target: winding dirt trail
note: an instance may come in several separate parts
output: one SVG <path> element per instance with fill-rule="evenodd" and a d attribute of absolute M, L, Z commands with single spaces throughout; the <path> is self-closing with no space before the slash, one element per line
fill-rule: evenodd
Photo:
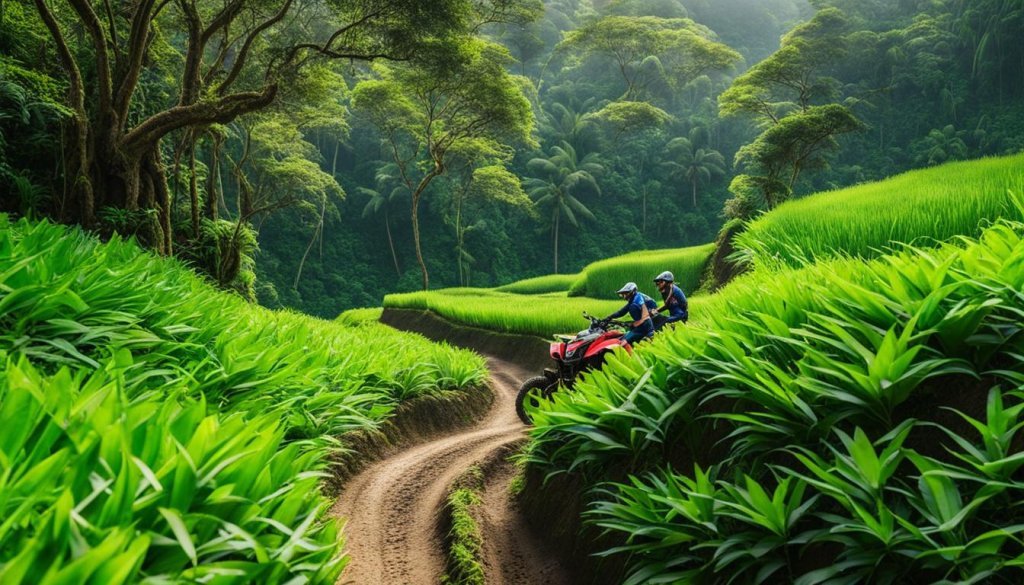
<path fill-rule="evenodd" d="M 371 465 L 348 482 L 331 513 L 347 520 L 344 530 L 350 562 L 338 583 L 360 585 L 435 585 L 444 571 L 444 557 L 437 527 L 439 514 L 450 484 L 469 467 L 480 464 L 485 469 L 484 510 L 481 528 L 485 541 L 484 561 L 487 585 L 558 585 L 571 583 L 568 573 L 535 541 L 508 494 L 508 486 L 515 472 L 503 456 L 524 438 L 524 428 L 514 412 L 514 400 L 519 382 L 530 374 L 513 365 L 492 357 L 488 360 L 495 396 L 494 404 L 486 417 L 473 427 L 418 445 Z"/>

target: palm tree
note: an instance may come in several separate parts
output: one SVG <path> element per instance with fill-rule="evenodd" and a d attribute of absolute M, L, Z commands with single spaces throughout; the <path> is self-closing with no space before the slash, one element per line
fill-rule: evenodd
<path fill-rule="evenodd" d="M 667 143 L 668 160 L 662 163 L 662 167 L 667 170 L 670 178 L 691 184 L 693 208 L 697 208 L 697 201 L 698 185 L 702 183 L 706 184 L 710 182 L 712 177 L 724 175 L 726 171 L 724 157 L 717 151 L 709 147 L 694 148 L 694 144 L 690 139 L 683 137 L 677 137 Z"/>
<path fill-rule="evenodd" d="M 593 214 L 576 196 L 590 191 L 600 196 L 600 189 L 594 176 L 603 172 L 604 168 L 597 160 L 597 153 L 591 153 L 579 159 L 576 150 L 570 145 L 563 141 L 560 146 L 553 147 L 549 158 L 534 158 L 527 163 L 527 167 L 537 176 L 526 180 L 525 185 L 528 193 L 538 207 L 550 208 L 550 226 L 553 236 L 554 273 L 558 273 L 558 251 L 560 224 L 563 216 L 574 226 L 579 227 L 578 216 L 591 220 L 595 219 Z"/>
<path fill-rule="evenodd" d="M 546 122 L 541 129 L 547 138 L 566 142 L 578 151 L 587 150 L 597 150 L 600 137 L 600 129 L 588 112 L 597 100 L 590 98 L 577 108 L 557 102 L 553 103 L 545 114 Z"/>
<path fill-rule="evenodd" d="M 375 174 L 375 179 L 377 190 L 361 187 L 356 190 L 370 198 L 363 210 L 362 217 L 365 218 L 383 211 L 385 228 L 394 265 L 397 275 L 402 276 L 396 253 L 390 228 L 389 205 L 404 193 L 404 189 L 400 186 L 399 169 L 395 163 L 388 163 L 381 166 Z"/>

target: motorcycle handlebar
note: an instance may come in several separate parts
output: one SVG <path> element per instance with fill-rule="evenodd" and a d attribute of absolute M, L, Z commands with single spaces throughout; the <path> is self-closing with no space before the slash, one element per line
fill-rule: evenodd
<path fill-rule="evenodd" d="M 606 319 L 601 319 L 594 317 L 587 312 L 583 311 L 584 318 L 590 321 L 592 325 L 598 325 L 606 328 L 610 325 L 626 328 L 628 328 L 630 324 L 626 322 L 616 320 L 608 318 Z"/>

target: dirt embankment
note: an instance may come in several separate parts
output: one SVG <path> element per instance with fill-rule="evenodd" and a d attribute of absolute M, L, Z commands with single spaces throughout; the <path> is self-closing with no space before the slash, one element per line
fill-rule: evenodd
<path fill-rule="evenodd" d="M 417 310 L 384 308 L 380 321 L 397 329 L 415 332 L 435 341 L 444 341 L 453 345 L 470 349 L 484 355 L 494 356 L 525 371 L 524 375 L 531 376 L 552 364 L 549 354 L 549 341 L 535 336 L 506 334 L 452 323 L 430 312 Z"/>
<path fill-rule="evenodd" d="M 503 470 L 486 469 L 487 485 L 485 495 L 486 518 L 481 521 L 484 537 L 484 562 L 488 572 L 487 583 L 572 583 L 594 585 L 610 585 L 623 582 L 624 568 L 621 559 L 604 560 L 592 554 L 616 544 L 601 539 L 599 531 L 581 525 L 580 516 L 585 504 L 586 487 L 574 476 L 559 476 L 545 484 L 539 471 L 528 472 L 523 493 L 516 501 L 508 503 L 507 486 L 514 473 L 510 466 Z M 417 332 L 436 341 L 443 341 L 493 356 L 492 363 L 504 363 L 500 373 L 495 374 L 496 381 L 512 376 L 508 381 L 510 397 L 521 381 L 552 365 L 548 352 L 548 341 L 535 337 L 503 334 L 455 324 L 427 311 L 385 309 L 381 321 L 399 329 Z M 525 564 L 515 559 L 521 556 L 533 559 L 530 563 L 533 577 L 543 576 L 542 564 L 557 559 L 557 563 L 568 568 L 567 581 L 548 580 L 532 581 L 517 570 Z M 496 390 L 495 409 L 504 409 L 505 415 L 513 419 L 512 403 L 502 407 L 501 393 Z M 536 552 L 518 553 L 517 546 L 521 549 L 531 549 Z M 494 570 L 501 567 L 507 572 L 499 576 Z M 508 544 L 519 540 L 519 545 Z"/>

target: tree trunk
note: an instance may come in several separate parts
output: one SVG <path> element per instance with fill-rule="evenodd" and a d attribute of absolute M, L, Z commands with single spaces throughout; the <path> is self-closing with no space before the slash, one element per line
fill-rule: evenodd
<path fill-rule="evenodd" d="M 423 281 L 423 290 L 429 290 L 429 276 L 422 252 L 418 216 L 418 206 L 420 198 L 425 190 L 433 179 L 444 172 L 444 167 L 440 162 L 435 161 L 434 168 L 420 181 L 412 195 L 411 214 L 415 248 L 417 260 L 421 269 Z"/>
<path fill-rule="evenodd" d="M 95 223 L 96 203 L 92 180 L 90 176 L 91 158 L 89 152 L 89 124 L 87 119 L 80 119 L 77 114 L 72 120 L 67 134 L 71 134 L 67 156 L 67 172 L 71 177 L 71 181 L 68 195 L 72 201 L 77 202 L 80 223 L 87 227 L 91 226 Z"/>
<path fill-rule="evenodd" d="M 642 189 L 642 234 L 646 235 L 647 219 L 647 188 L 645 185 Z"/>
<path fill-rule="evenodd" d="M 251 133 L 248 127 L 243 124 L 240 124 L 245 136 L 243 143 L 243 151 L 233 170 L 237 181 L 240 217 L 247 218 L 253 215 L 254 209 L 253 188 L 251 183 L 245 173 L 244 166 L 250 156 L 251 146 Z"/>
<path fill-rule="evenodd" d="M 322 202 L 321 211 L 318 224 L 310 241 L 301 259 L 298 267 L 296 276 L 293 282 L 293 289 L 297 291 L 297 286 L 301 277 L 305 262 L 317 239 L 317 238 L 322 232 L 324 225 L 324 221 L 326 210 L 326 198 L 324 198 Z"/>
<path fill-rule="evenodd" d="M 220 196 L 217 188 L 219 179 L 219 156 L 223 141 L 222 136 L 215 131 L 210 133 L 212 140 L 210 150 L 210 164 L 208 170 L 206 196 L 206 216 L 213 221 L 217 221 L 219 217 Z"/>
<path fill-rule="evenodd" d="M 463 263 L 464 255 L 463 247 L 464 239 L 464 234 L 461 223 L 461 205 L 462 201 L 461 194 L 456 196 L 456 222 L 455 226 L 457 239 L 457 244 L 456 248 L 457 256 L 458 280 L 460 286 L 465 286 Z"/>
<path fill-rule="evenodd" d="M 195 150 L 196 148 L 194 136 L 190 141 L 190 181 L 189 185 L 190 193 L 191 219 L 193 234 L 194 239 L 198 239 L 200 234 L 200 213 L 198 187 L 196 173 L 196 157 Z"/>
<path fill-rule="evenodd" d="M 422 273 L 423 291 L 429 290 L 429 275 L 423 257 L 420 240 L 420 234 L 418 218 L 418 212 L 419 194 L 415 192 L 412 201 L 411 215 L 416 257 Z"/>
<path fill-rule="evenodd" d="M 692 202 L 695 209 L 697 208 L 697 181 L 695 177 L 692 181 Z"/>
<path fill-rule="evenodd" d="M 401 277 L 401 272 L 398 261 L 390 228 L 389 215 L 387 210 L 385 207 L 385 224 L 387 237 L 397 276 Z"/>
<path fill-rule="evenodd" d="M 556 208 L 554 220 L 553 236 L 554 238 L 554 274 L 559 274 L 558 263 L 558 255 L 559 233 L 560 214 L 558 209 Z"/>
<path fill-rule="evenodd" d="M 173 252 L 173 231 L 171 213 L 171 196 L 167 184 L 167 179 L 160 155 L 160 147 L 159 142 L 154 149 L 144 157 L 142 171 L 148 179 L 147 183 L 151 185 L 152 195 L 152 204 L 157 210 L 157 215 L 155 227 L 156 249 L 161 254 L 170 256 Z"/>

